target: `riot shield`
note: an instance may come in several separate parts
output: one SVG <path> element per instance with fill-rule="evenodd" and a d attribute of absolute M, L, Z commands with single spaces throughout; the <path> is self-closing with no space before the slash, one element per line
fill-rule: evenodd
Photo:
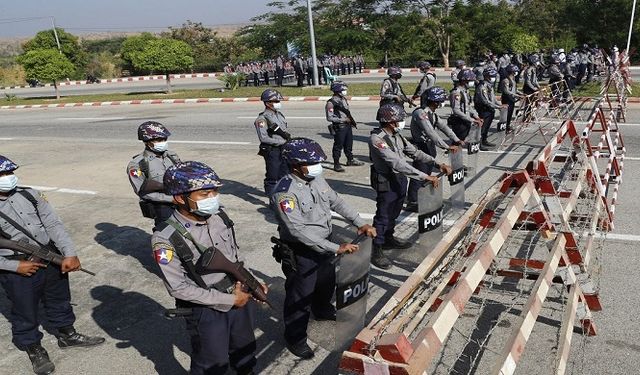
<path fill-rule="evenodd" d="M 467 174 L 470 177 L 474 177 L 478 170 L 478 154 L 480 150 L 481 134 L 481 127 L 474 123 L 472 126 L 471 130 L 465 141 L 467 144 L 467 165 L 468 169 Z"/>
<path fill-rule="evenodd" d="M 364 328 L 367 309 L 367 300 L 369 281 L 369 275 L 372 239 L 367 237 L 363 239 L 361 237 L 354 239 L 354 243 L 360 239 L 359 250 L 353 253 L 339 255 L 336 262 L 336 307 L 337 311 L 336 322 L 336 350 L 342 351 L 349 345 L 360 331 Z"/>
<path fill-rule="evenodd" d="M 460 210 L 464 209 L 465 203 L 465 187 L 464 180 L 465 174 L 463 160 L 463 152 L 458 151 L 454 153 L 449 152 L 451 167 L 453 171 L 448 178 L 451 191 L 451 204 L 454 209 Z"/>

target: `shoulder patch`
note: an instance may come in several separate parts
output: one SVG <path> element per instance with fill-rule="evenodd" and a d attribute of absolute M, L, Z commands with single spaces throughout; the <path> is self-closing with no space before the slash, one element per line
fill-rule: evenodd
<path fill-rule="evenodd" d="M 45 194 L 41 191 L 37 191 L 40 197 L 46 202 L 48 202 L 48 200 Z"/>
<path fill-rule="evenodd" d="M 378 141 L 374 144 L 376 148 L 381 149 L 387 149 L 388 147 L 387 143 L 385 141 L 381 140 L 379 141 Z"/>
<path fill-rule="evenodd" d="M 296 198 L 292 195 L 288 194 L 284 194 L 278 198 L 278 204 L 282 212 L 286 214 L 288 214 L 292 212 L 296 209 Z"/>
<path fill-rule="evenodd" d="M 424 120 L 428 118 L 427 112 L 425 111 L 421 111 L 419 114 L 419 118 Z"/>
<path fill-rule="evenodd" d="M 284 177 L 276 185 L 274 193 L 278 193 L 287 192 L 293 180 L 289 177 Z"/>
<path fill-rule="evenodd" d="M 142 177 L 143 174 L 141 170 L 138 166 L 134 166 L 129 169 L 129 175 L 132 177 L 138 178 Z"/>
<path fill-rule="evenodd" d="M 266 125 L 266 121 L 262 118 L 258 118 L 255 122 L 255 126 L 258 128 L 264 128 Z"/>
<path fill-rule="evenodd" d="M 155 259 L 157 263 L 161 265 L 165 265 L 169 264 L 172 260 L 174 256 L 174 248 L 169 244 L 164 242 L 160 242 L 152 245 L 153 250 Z"/>

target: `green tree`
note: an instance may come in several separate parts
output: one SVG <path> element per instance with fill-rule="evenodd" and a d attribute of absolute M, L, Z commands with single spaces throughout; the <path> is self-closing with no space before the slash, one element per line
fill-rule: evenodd
<path fill-rule="evenodd" d="M 56 49 L 37 49 L 28 51 L 18 57 L 18 61 L 23 67 L 25 71 L 27 79 L 36 79 L 45 82 L 53 82 L 57 99 L 60 98 L 58 86 L 58 81 L 72 75 L 74 71 L 74 66 L 68 58 L 62 54 Z"/>
<path fill-rule="evenodd" d="M 167 92 L 172 93 L 170 81 L 170 73 L 178 71 L 183 71 L 191 67 L 194 62 L 192 55 L 192 50 L 190 46 L 182 41 L 171 39 L 162 38 L 153 40 L 147 43 L 143 50 L 132 55 L 132 64 L 138 69 L 148 70 L 152 72 L 163 72 L 166 76 Z"/>
<path fill-rule="evenodd" d="M 127 37 L 122 43 L 120 50 L 120 56 L 124 63 L 123 67 L 133 73 L 148 73 L 148 71 L 136 71 L 137 68 L 135 67 L 133 62 L 136 55 L 142 52 L 150 41 L 157 40 L 157 37 L 150 33 L 146 32 L 139 35 Z"/>
<path fill-rule="evenodd" d="M 85 68 L 88 62 L 88 55 L 77 37 L 67 32 L 61 28 L 56 28 L 56 30 L 60 44 L 60 49 L 62 53 L 75 67 L 74 72 L 76 74 L 68 78 L 81 78 L 85 71 Z M 39 31 L 34 38 L 24 43 L 23 48 L 24 52 L 35 50 L 52 49 L 58 49 L 53 29 Z"/>

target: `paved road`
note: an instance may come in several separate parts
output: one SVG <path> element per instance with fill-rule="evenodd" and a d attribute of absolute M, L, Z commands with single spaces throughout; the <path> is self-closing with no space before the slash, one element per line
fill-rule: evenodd
<path fill-rule="evenodd" d="M 118 83 L 106 83 L 86 85 L 60 86 L 61 95 L 67 96 L 78 95 L 120 93 L 155 92 L 164 92 L 166 88 L 166 83 L 162 80 L 154 80 L 150 81 L 141 81 Z M 215 78 L 209 77 L 204 78 L 199 78 L 177 79 L 172 80 L 172 85 L 175 90 L 182 89 L 215 89 L 224 87 L 223 83 Z M 49 97 L 55 94 L 53 87 L 40 87 L 38 88 L 21 88 L 0 90 L 0 95 L 7 93 L 16 95 L 18 97 Z M 346 75 L 341 77 L 345 82 L 352 83 L 380 83 L 386 76 L 385 74 L 377 73 L 366 74 Z M 421 76 L 420 73 L 406 73 L 402 78 L 401 82 L 407 92 L 412 92 Z M 449 82 L 450 72 L 438 71 L 436 74 L 440 82 Z M 632 78 L 636 80 L 640 79 L 640 70 L 632 70 Z"/>
<path fill-rule="evenodd" d="M 188 366 L 188 342 L 181 322 L 163 319 L 162 310 L 173 304 L 155 272 L 149 246 L 151 222 L 141 217 L 125 173 L 126 163 L 142 148 L 135 138 L 136 126 L 147 119 L 157 119 L 172 130 L 171 146 L 185 160 L 201 160 L 212 165 L 225 181 L 221 200 L 236 223 L 240 245 L 250 265 L 271 287 L 270 296 L 278 310 L 260 309 L 257 318 L 259 373 L 282 374 L 335 374 L 338 353 L 332 351 L 332 323 L 312 321 L 310 335 L 317 355 L 313 361 L 298 362 L 284 349 L 281 337 L 281 309 L 283 298 L 283 275 L 271 258 L 268 239 L 276 230 L 274 219 L 262 194 L 263 163 L 258 156 L 253 120 L 260 109 L 259 103 L 171 105 L 7 111 L 2 113 L 0 128 L 2 152 L 20 164 L 19 174 L 22 183 L 41 186 L 61 215 L 79 249 L 84 266 L 98 272 L 96 278 L 78 273 L 71 277 L 79 330 L 105 335 L 108 341 L 103 347 L 77 351 L 60 351 L 51 335 L 46 335 L 43 344 L 47 347 L 61 374 L 159 374 L 183 374 Z M 640 171 L 640 125 L 623 125 L 629 159 L 625 159 L 625 179 L 620 191 L 614 239 L 608 242 L 602 257 L 601 293 L 604 310 L 594 315 L 600 334 L 589 340 L 582 350 L 575 339 L 577 364 L 572 373 L 635 373 L 640 351 L 637 342 L 639 327 L 636 317 L 640 307 L 632 281 L 640 277 L 640 258 L 638 252 L 640 200 L 636 199 L 634 180 Z M 522 146 L 508 153 L 484 152 L 480 154 L 478 177 L 469 181 L 466 202 L 474 202 L 506 170 L 523 165 L 537 153 L 538 147 Z M 343 194 L 366 218 L 371 218 L 375 208 L 373 191 L 369 187 L 367 166 L 348 169 L 343 175 L 325 169 L 325 176 L 339 193 Z M 321 103 L 292 103 L 283 105 L 293 134 L 316 138 L 328 152 L 331 142 L 326 136 Z M 389 272 L 373 271 L 369 317 L 389 298 L 409 271 L 397 266 Z M 29 360 L 10 343 L 10 329 L 6 320 L 0 317 L 0 367 L 14 373 L 29 373 Z M 356 131 L 355 153 L 361 160 L 368 161 L 365 140 L 374 123 L 370 122 Z M 366 122 L 375 118 L 376 102 L 352 103 L 355 118 Z M 555 353 L 546 346 L 528 348 L 552 361 Z M 628 122 L 640 123 L 639 105 L 630 109 Z M 539 370 L 535 360 L 520 369 L 520 373 L 533 373 Z M 0 296 L 0 314 L 8 314 L 8 302 Z M 338 228 L 346 227 L 344 223 L 336 221 Z"/>

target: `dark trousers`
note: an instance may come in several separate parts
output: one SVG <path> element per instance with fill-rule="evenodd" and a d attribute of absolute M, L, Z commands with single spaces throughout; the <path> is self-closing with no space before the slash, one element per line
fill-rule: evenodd
<path fill-rule="evenodd" d="M 255 72 L 253 74 L 252 72 L 253 82 L 254 86 L 259 86 L 260 82 L 259 77 L 259 73 Z"/>
<path fill-rule="evenodd" d="M 288 166 L 281 156 L 281 147 L 272 147 L 264 157 L 266 170 L 264 182 L 264 188 L 266 196 L 270 196 L 274 189 L 279 179 L 285 176 L 288 172 Z"/>
<path fill-rule="evenodd" d="M 409 182 L 407 197 L 407 201 L 410 203 L 417 203 L 418 197 L 418 192 L 419 188 L 423 185 L 423 182 L 418 180 L 410 179 Z M 429 175 L 432 172 L 434 165 L 433 163 L 426 163 L 418 160 L 414 160 L 412 164 L 415 168 Z M 435 158 L 437 154 L 435 147 L 432 141 L 430 146 L 429 144 L 423 142 L 420 142 L 416 144 L 417 148 Z"/>
<path fill-rule="evenodd" d="M 154 221 L 154 231 L 160 224 L 164 222 L 173 214 L 174 210 L 173 205 L 167 204 L 154 204 L 153 208 L 155 216 Z"/>
<path fill-rule="evenodd" d="M 302 87 L 304 84 L 304 74 L 302 70 L 298 70 L 295 72 L 297 80 L 297 85 L 298 87 Z"/>
<path fill-rule="evenodd" d="M 377 235 L 373 242 L 376 245 L 382 245 L 386 238 L 391 238 L 395 230 L 396 220 L 402 210 L 403 205 L 407 192 L 407 177 L 397 175 L 390 179 L 390 187 L 389 191 L 383 192 L 377 192 L 376 201 L 376 212 L 373 221 L 373 225 L 376 229 Z"/>
<path fill-rule="evenodd" d="M 193 315 L 186 316 L 186 325 L 191 338 L 192 350 L 190 375 L 211 375 L 224 374 L 228 369 L 229 365 L 239 374 L 250 374 L 256 363 L 255 353 L 256 347 L 253 324 L 254 318 L 254 305 L 251 301 L 242 308 L 233 308 L 227 312 L 221 312 L 207 307 L 193 307 Z"/>
<path fill-rule="evenodd" d="M 479 116 L 483 119 L 483 124 L 481 130 L 481 140 L 484 141 L 487 139 L 489 130 L 494 119 L 495 115 L 495 110 L 491 109 L 492 110 L 488 111 L 479 112 Z"/>
<path fill-rule="evenodd" d="M 41 269 L 28 278 L 13 272 L 5 271 L 0 272 L 0 282 L 5 291 L 8 298 L 11 302 L 11 307 L 9 318 L 12 327 L 13 343 L 21 350 L 32 344 L 40 343 L 43 335 L 38 329 L 39 325 L 38 317 L 39 303 L 43 303 L 46 321 L 51 328 L 58 329 L 72 326 L 76 320 L 70 302 L 70 293 L 68 275 L 62 273 L 59 266 L 49 264 L 47 268 Z"/>
<path fill-rule="evenodd" d="M 276 73 L 277 77 L 276 82 L 277 80 L 277 86 L 282 86 L 284 77 L 284 69 L 282 68 L 276 68 Z"/>
<path fill-rule="evenodd" d="M 515 107 L 515 102 L 510 101 L 505 98 L 501 99 L 502 104 L 506 104 L 508 105 L 507 112 L 507 118 L 506 127 L 507 129 L 511 129 L 511 122 Z"/>
<path fill-rule="evenodd" d="M 335 265 L 331 262 L 336 256 L 332 253 L 319 253 L 301 244 L 288 244 L 294 251 L 297 264 L 297 272 L 292 271 L 288 266 L 281 266 L 286 278 L 285 285 L 284 317 L 285 329 L 284 337 L 287 343 L 294 345 L 306 340 L 308 323 L 311 311 L 319 313 L 333 311 L 331 300 L 335 291 Z"/>
<path fill-rule="evenodd" d="M 353 143 L 353 137 L 352 126 L 348 124 L 342 124 L 338 126 L 334 126 L 335 131 L 334 140 L 332 151 L 332 155 L 335 163 L 339 160 L 343 149 L 346 156 L 349 161 L 353 159 L 352 149 Z"/>
<path fill-rule="evenodd" d="M 577 85 L 581 85 L 584 78 L 586 78 L 587 74 L 587 64 L 579 64 L 578 69 L 578 74 L 576 79 L 576 83 Z"/>

